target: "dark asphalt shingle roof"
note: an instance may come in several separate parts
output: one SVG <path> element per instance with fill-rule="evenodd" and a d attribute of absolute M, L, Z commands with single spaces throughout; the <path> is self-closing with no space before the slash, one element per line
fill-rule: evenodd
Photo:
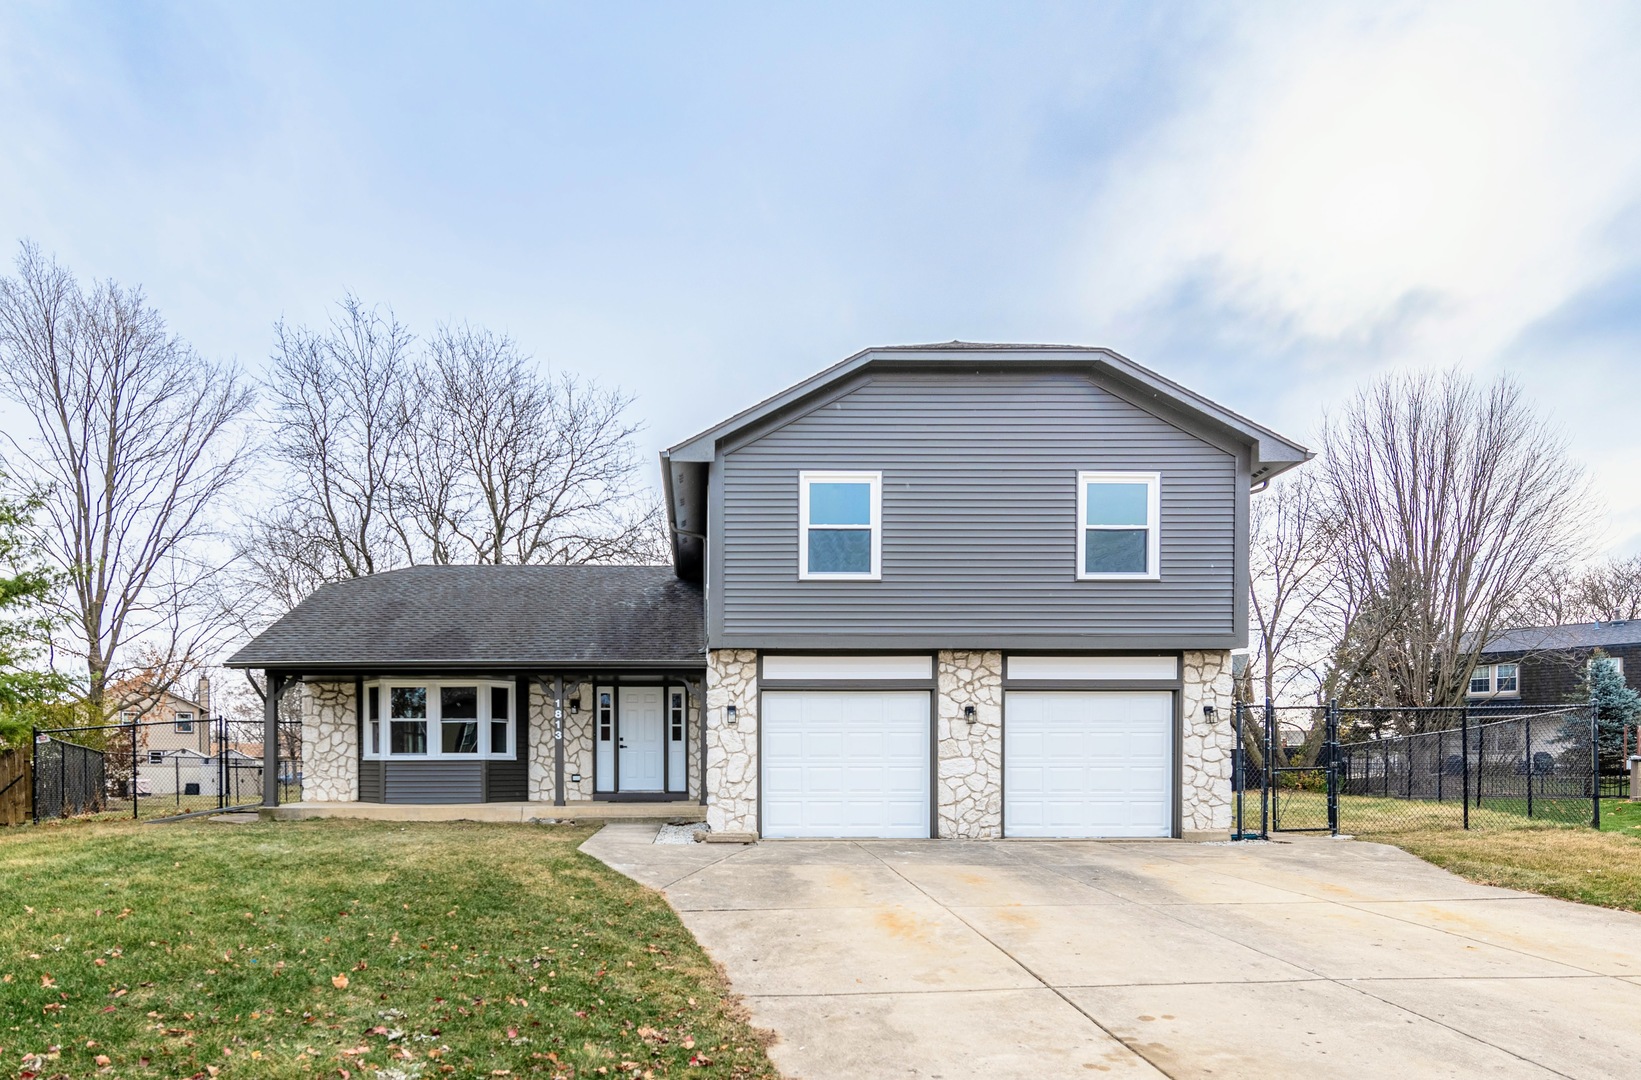
<path fill-rule="evenodd" d="M 322 586 L 229 659 L 228 666 L 258 668 L 403 668 L 421 665 L 512 668 L 579 663 L 619 665 L 623 663 L 704 665 L 705 633 L 701 587 L 682 580 L 667 566 L 581 566 L 417 566 Z"/>
<path fill-rule="evenodd" d="M 1579 623 L 1551 626 L 1518 628 L 1502 631 L 1495 635 L 1485 649 L 1486 653 L 1561 651 L 1623 645 L 1641 644 L 1641 620 L 1593 623 Z"/>

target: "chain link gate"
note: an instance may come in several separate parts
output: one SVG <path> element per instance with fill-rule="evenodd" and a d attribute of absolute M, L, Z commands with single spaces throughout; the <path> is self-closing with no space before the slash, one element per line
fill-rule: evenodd
<path fill-rule="evenodd" d="M 1237 702 L 1233 723 L 1235 743 L 1232 757 L 1233 813 L 1233 839 L 1265 839 L 1273 832 L 1327 832 L 1336 836 L 1339 830 L 1339 710 L 1335 702 L 1322 706 L 1278 706 L 1267 700 L 1262 708 Z M 1251 831 L 1254 795 L 1258 801 L 1258 833 Z M 1319 735 L 1320 741 L 1313 756 L 1307 748 Z"/>

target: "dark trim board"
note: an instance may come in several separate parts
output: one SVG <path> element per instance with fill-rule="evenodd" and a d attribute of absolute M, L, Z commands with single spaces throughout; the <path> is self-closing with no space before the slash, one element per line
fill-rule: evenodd
<path fill-rule="evenodd" d="M 616 803 L 620 802 L 655 803 L 690 802 L 690 797 L 684 792 L 631 792 L 627 793 L 601 793 L 594 796 L 592 801 Z"/>

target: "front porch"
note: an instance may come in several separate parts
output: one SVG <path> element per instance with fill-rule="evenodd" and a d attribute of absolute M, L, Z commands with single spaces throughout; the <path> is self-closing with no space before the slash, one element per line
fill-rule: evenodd
<path fill-rule="evenodd" d="M 555 805 L 549 801 L 442 804 L 301 801 L 260 810 L 268 820 L 290 821 L 323 818 L 398 821 L 465 821 L 511 823 L 547 822 L 551 821 L 596 822 L 626 821 L 704 823 L 707 808 L 698 802 L 628 802 L 584 801 Z"/>

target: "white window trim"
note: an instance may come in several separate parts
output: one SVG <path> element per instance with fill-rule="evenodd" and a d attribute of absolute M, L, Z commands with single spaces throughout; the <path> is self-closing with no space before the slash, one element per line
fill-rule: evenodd
<path fill-rule="evenodd" d="M 1472 673 L 1471 682 L 1467 682 L 1467 697 L 1473 699 L 1520 698 L 1522 672 L 1520 662 L 1504 662 L 1503 666 L 1514 666 L 1516 670 L 1516 688 L 1508 690 L 1499 689 L 1497 669 L 1501 664 L 1478 664 Z M 1488 687 L 1484 690 L 1475 690 L 1473 680 L 1479 676 L 1486 677 Z"/>
<path fill-rule="evenodd" d="M 1077 503 L 1075 539 L 1078 580 L 1143 581 L 1160 581 L 1160 472 L 1079 471 L 1077 475 Z M 1147 571 L 1142 573 L 1088 572 L 1086 564 L 1086 531 L 1101 526 L 1087 526 L 1087 488 L 1090 483 L 1142 483 L 1147 484 Z"/>
<path fill-rule="evenodd" d="M 516 744 L 518 736 L 518 716 L 521 705 L 516 684 L 511 681 L 491 679 L 425 679 L 404 678 L 367 681 L 363 687 L 364 693 L 358 705 L 362 713 L 364 760 L 399 761 L 453 761 L 514 760 L 514 754 L 508 751 L 494 752 L 490 749 L 491 688 L 506 688 L 512 716 L 507 719 L 509 744 Z M 439 714 L 439 690 L 445 687 L 477 687 L 479 700 L 477 723 L 479 730 L 479 750 L 475 753 L 446 753 L 442 751 L 442 718 Z M 422 718 L 427 725 L 427 752 L 420 754 L 396 754 L 391 752 L 391 688 L 425 687 L 428 693 L 427 716 Z M 373 687 L 378 688 L 380 736 L 381 751 L 370 752 L 371 720 L 368 714 L 369 691 Z"/>
<path fill-rule="evenodd" d="M 1587 674 L 1593 670 L 1594 663 L 1598 659 L 1611 664 L 1616 668 L 1617 674 L 1621 677 L 1625 676 L 1624 667 L 1624 657 L 1607 655 L 1598 658 L 1592 655 L 1586 659 L 1586 670 Z"/>
<path fill-rule="evenodd" d="M 881 581 L 881 543 L 882 529 L 881 506 L 882 471 L 806 471 L 799 471 L 798 552 L 799 580 L 830 581 Z M 858 530 L 861 526 L 813 526 L 809 524 L 810 486 L 814 483 L 868 483 L 870 492 L 869 528 L 871 540 L 871 570 L 866 573 L 848 573 L 810 572 L 808 564 L 809 534 L 812 529 L 841 529 Z"/>

